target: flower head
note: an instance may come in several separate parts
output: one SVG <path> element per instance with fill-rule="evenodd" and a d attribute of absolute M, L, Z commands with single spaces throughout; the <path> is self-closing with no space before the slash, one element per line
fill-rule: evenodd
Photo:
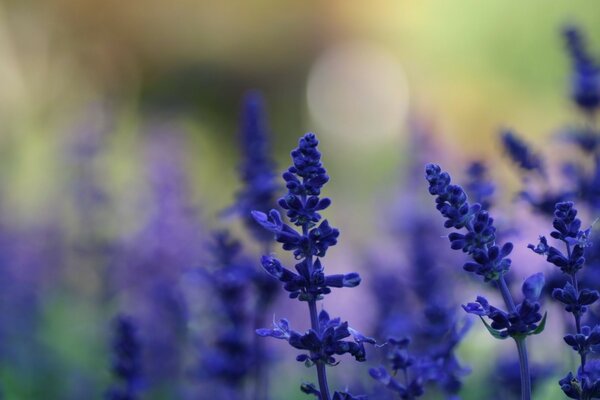
<path fill-rule="evenodd" d="M 510 269 L 511 261 L 507 256 L 512 252 L 512 243 L 507 243 L 500 247 L 495 244 L 496 235 L 493 220 L 479 204 L 469 204 L 467 195 L 461 186 L 451 184 L 450 174 L 441 170 L 440 166 L 429 163 L 426 167 L 426 178 L 429 184 L 429 192 L 436 197 L 436 207 L 446 219 L 445 228 L 465 229 L 467 233 L 453 232 L 448 236 L 451 242 L 451 247 L 456 250 L 460 249 L 472 256 L 473 261 L 465 263 L 463 267 L 466 271 L 474 273 L 483 277 L 485 281 L 496 281 Z"/>
<path fill-rule="evenodd" d="M 250 214 L 251 210 L 272 208 L 276 203 L 275 198 L 278 185 L 275 179 L 276 175 L 273 162 L 270 155 L 270 148 L 268 140 L 268 130 L 262 96 L 257 92 L 250 92 L 244 97 L 240 130 L 239 134 L 242 152 L 242 161 L 239 167 L 239 171 L 243 186 L 237 194 L 236 205 L 232 208 L 242 216 L 247 226 L 259 241 L 268 242 L 272 239 L 270 234 L 256 226 Z"/>
<path fill-rule="evenodd" d="M 600 105 L 600 69 L 595 61 L 588 53 L 583 35 L 577 27 L 573 26 L 567 26 L 563 32 L 568 50 L 570 54 L 572 63 L 571 88 L 571 95 L 574 102 L 583 110 L 587 112 L 594 112 Z"/>
<path fill-rule="evenodd" d="M 321 259 L 325 256 L 329 248 L 337 244 L 339 230 L 331 226 L 327 220 L 321 220 L 320 212 L 331 204 L 329 198 L 319 198 L 323 186 L 329 179 L 321 161 L 321 155 L 317 148 L 319 142 L 314 134 L 309 133 L 300 138 L 298 147 L 291 153 L 293 164 L 283 175 L 289 193 L 279 200 L 280 206 L 287 211 L 286 215 L 295 226 L 302 227 L 300 231 L 284 221 L 279 211 L 273 209 L 267 214 L 260 211 L 253 211 L 252 215 L 255 221 L 267 231 L 274 235 L 276 241 L 282 244 L 284 250 L 291 251 L 298 262 L 295 266 L 295 272 L 283 266 L 280 261 L 271 256 L 263 256 L 262 261 L 263 268 L 272 276 L 282 282 L 292 298 L 297 298 L 302 301 L 320 300 L 323 295 L 330 293 L 332 287 L 354 287 L 360 283 L 360 276 L 356 273 L 325 276 Z"/>
<path fill-rule="evenodd" d="M 289 328 L 289 322 L 285 319 L 274 322 L 274 329 L 259 329 L 255 332 L 260 336 L 286 340 L 293 348 L 308 351 L 297 356 L 297 361 L 302 362 L 309 366 L 317 362 L 322 362 L 329 365 L 336 365 L 338 362 L 334 356 L 337 355 L 350 354 L 358 361 L 366 361 L 366 355 L 364 343 L 375 344 L 375 340 L 365 336 L 348 326 L 348 322 L 341 322 L 340 318 L 331 319 L 325 310 L 319 313 L 318 319 L 319 325 L 317 330 L 311 329 L 302 334 Z M 352 337 L 353 340 L 343 340 Z"/>
<path fill-rule="evenodd" d="M 512 131 L 507 130 L 501 133 L 501 140 L 506 153 L 514 163 L 518 165 L 522 169 L 526 171 L 536 171 L 543 174 L 544 169 L 542 159 L 540 156 L 532 152 L 528 145 Z"/>
<path fill-rule="evenodd" d="M 135 323 L 129 316 L 119 315 L 114 322 L 114 335 L 112 343 L 113 354 L 112 369 L 113 374 L 119 383 L 109 389 L 106 395 L 106 400 L 136 400 L 142 388 L 141 348 Z"/>

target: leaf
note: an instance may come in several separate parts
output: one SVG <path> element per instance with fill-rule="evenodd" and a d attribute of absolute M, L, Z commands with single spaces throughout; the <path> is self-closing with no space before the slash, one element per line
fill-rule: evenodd
<path fill-rule="evenodd" d="M 546 311 L 540 323 L 537 328 L 530 333 L 528 334 L 531 335 L 536 335 L 541 333 L 544 331 L 547 317 L 547 313 Z"/>
<path fill-rule="evenodd" d="M 480 318 L 483 323 L 488 331 L 494 338 L 498 339 L 503 340 L 507 339 L 508 336 L 503 336 L 500 331 L 497 330 L 493 328 L 480 316 Z"/>

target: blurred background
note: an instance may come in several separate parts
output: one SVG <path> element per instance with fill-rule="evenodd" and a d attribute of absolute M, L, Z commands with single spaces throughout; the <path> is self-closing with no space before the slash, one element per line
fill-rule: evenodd
<path fill-rule="evenodd" d="M 470 161 L 484 159 L 497 186 L 498 205 L 507 224 L 523 214 L 512 201 L 520 179 L 502 158 L 498 136 L 500 127 L 514 128 L 539 147 L 577 114 L 568 97 L 569 62 L 559 30 L 568 22 L 583 27 L 597 55 L 600 48 L 600 15 L 595 4 L 569 1 L 404 1 L 249 1 L 219 2 L 183 0 L 169 1 L 1 0 L 0 9 L 0 270 L 0 386 L 5 399 L 99 399 L 110 384 L 110 322 L 120 311 L 139 316 L 163 312 L 143 301 L 147 293 L 161 293 L 182 315 L 169 314 L 143 326 L 160 330 L 165 319 L 175 319 L 172 330 L 158 337 L 156 354 L 165 364 L 150 372 L 167 382 L 157 387 L 147 382 L 147 398 L 206 398 L 189 370 L 200 352 L 194 344 L 176 351 L 165 345 L 189 330 L 202 338 L 209 301 L 203 296 L 203 285 L 190 271 L 207 263 L 205 245 L 213 229 L 230 228 L 242 238 L 245 234 L 238 220 L 221 217 L 240 187 L 238 176 L 240 111 L 244 94 L 253 89 L 263 93 L 268 117 L 272 153 L 280 172 L 289 165 L 289 152 L 306 131 L 317 132 L 331 180 L 325 191 L 334 202 L 326 217 L 342 231 L 340 243 L 331 253 L 327 267 L 332 271 L 360 271 L 365 283 L 356 289 L 336 292 L 327 299 L 327 308 L 369 334 L 376 315 L 367 279 L 374 260 L 389 260 L 397 256 L 380 247 L 377 236 L 385 236 L 390 217 L 414 191 L 426 194 L 422 173 L 413 163 L 437 161 L 461 178 Z M 493 342 L 477 323 L 458 353 L 475 372 L 464 380 L 463 399 L 484 399 L 484 371 L 493 367 L 480 354 L 495 354 L 509 344 Z M 280 371 L 271 398 L 304 398 L 296 389 L 301 380 L 311 379 L 312 372 L 295 363 L 283 343 L 267 340 Z M 303 306 L 281 297 L 265 321 L 286 312 L 301 332 L 307 321 Z M 169 298 L 146 275 L 182 286 L 183 297 Z M 563 398 L 554 378 L 538 399 Z M 521 247 L 549 229 L 548 219 L 544 226 L 522 235 Z M 457 305 L 472 300 L 480 288 L 475 285 L 456 299 Z M 519 277 L 540 268 L 542 261 L 535 259 Z M 415 146 L 415 137 L 427 136 L 427 150 Z M 333 378 L 341 386 L 350 384 L 341 372 Z M 424 209 L 435 215 L 432 199 L 425 198 Z M 149 248 L 163 248 L 159 261 Z M 364 377 L 364 386 L 373 385 L 362 366 Z M 532 358 L 545 361 L 543 351 Z"/>

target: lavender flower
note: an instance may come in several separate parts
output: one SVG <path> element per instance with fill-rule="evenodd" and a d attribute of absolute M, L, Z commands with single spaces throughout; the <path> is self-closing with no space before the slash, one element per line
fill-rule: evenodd
<path fill-rule="evenodd" d="M 569 26 L 562 30 L 572 62 L 571 84 L 571 96 L 584 118 L 584 123 L 580 123 L 561 130 L 558 139 L 576 144 L 583 152 L 585 156 L 591 156 L 590 163 L 593 167 L 589 168 L 588 162 L 582 163 L 580 157 L 574 162 L 565 162 L 560 166 L 563 175 L 560 189 L 551 189 L 546 178 L 540 175 L 535 181 L 527 180 L 527 187 L 521 193 L 521 197 L 533 206 L 534 210 L 538 211 L 546 215 L 552 215 L 554 211 L 554 205 L 558 202 L 562 202 L 576 199 L 589 205 L 594 210 L 600 209 L 600 156 L 598 152 L 599 135 L 595 120 L 595 113 L 600 105 L 600 68 L 596 60 L 591 57 L 587 50 L 583 36 L 579 29 L 574 26 Z M 528 148 L 522 140 L 512 134 L 512 140 L 508 141 L 509 136 L 505 134 L 502 139 L 507 148 L 507 152 L 516 163 L 522 166 L 542 165 L 541 158 Z M 532 183 L 542 189 L 534 192 Z M 524 171 L 532 169 L 523 167 Z"/>
<path fill-rule="evenodd" d="M 518 165 L 522 169 L 526 171 L 536 171 L 543 175 L 544 173 L 544 169 L 542 159 L 539 155 L 534 153 L 524 141 L 513 132 L 509 130 L 505 130 L 501 134 L 502 143 L 506 153 L 514 163 Z"/>
<path fill-rule="evenodd" d="M 552 293 L 552 297 L 564 305 L 566 311 L 573 315 L 575 323 L 576 332 L 565 336 L 563 341 L 580 355 L 580 369 L 575 377 L 570 371 L 569 374 L 559 382 L 563 391 L 568 397 L 581 400 L 595 398 L 600 396 L 600 376 L 586 369 L 587 356 L 592 352 L 594 347 L 600 344 L 600 325 L 591 326 L 582 326 L 581 320 L 588 308 L 600 298 L 600 293 L 595 290 L 580 288 L 577 274 L 585 265 L 584 248 L 592 245 L 589 239 L 591 229 L 581 230 L 581 220 L 577 218 L 577 212 L 572 202 L 556 203 L 553 223 L 554 231 L 550 232 L 551 237 L 563 243 L 565 248 L 565 252 L 548 244 L 547 240 L 543 235 L 536 246 L 532 245 L 527 246 L 536 253 L 545 256 L 548 262 L 558 267 L 570 280 L 561 288 L 555 288 Z"/>
<path fill-rule="evenodd" d="M 539 312 L 540 306 L 535 297 L 531 297 L 532 292 L 539 295 L 540 290 L 528 288 L 532 285 L 543 286 L 543 280 L 539 276 L 529 278 L 524 285 L 525 298 L 521 304 L 516 305 L 506 283 L 504 276 L 510 268 L 511 262 L 508 256 L 512 250 L 513 244 L 509 242 L 500 247 L 495 242 L 495 230 L 493 220 L 479 204 L 469 204 L 466 193 L 460 186 L 451 184 L 450 175 L 435 164 L 427 164 L 426 169 L 426 178 L 429 184 L 429 192 L 436 197 L 436 207 L 445 218 L 445 227 L 466 231 L 466 233 L 453 232 L 448 236 L 453 249 L 462 251 L 470 255 L 473 261 L 464 264 L 463 269 L 483 277 L 484 281 L 491 281 L 500 291 L 508 311 L 504 311 L 489 304 L 486 298 L 479 296 L 475 302 L 462 307 L 469 313 L 477 315 L 481 318 L 489 332 L 496 338 L 501 339 L 511 337 L 515 340 L 519 355 L 521 375 L 521 391 L 523 400 L 531 399 L 530 379 L 525 341 L 527 336 L 538 334 L 544 329 L 545 319 Z M 487 317 L 491 322 L 490 326 L 483 317 Z"/>
<path fill-rule="evenodd" d="M 563 32 L 567 48 L 570 54 L 572 63 L 571 90 L 571 96 L 574 102 L 585 112 L 590 113 L 594 113 L 600 104 L 600 69 L 595 61 L 589 54 L 586 48 L 586 44 L 582 34 L 576 26 L 567 26 Z"/>
<path fill-rule="evenodd" d="M 137 328 L 133 320 L 129 316 L 119 315 L 114 322 L 114 337 L 112 343 L 113 353 L 112 372 L 118 383 L 111 387 L 106 394 L 106 400 L 135 400 L 140 398 L 139 394 L 142 388 L 142 375 L 141 348 L 137 332 Z"/>
<path fill-rule="evenodd" d="M 251 263 L 241 257 L 241 246 L 240 242 L 231 238 L 228 232 L 221 231 L 214 234 L 213 242 L 210 251 L 212 255 L 212 269 L 206 268 L 204 272 L 206 277 L 211 283 L 212 294 L 217 299 L 218 315 L 223 317 L 218 320 L 212 330 L 213 337 L 209 339 L 211 343 L 206 349 L 202 351 L 199 372 L 202 377 L 216 381 L 231 389 L 238 397 L 243 395 L 244 385 L 252 370 L 253 354 L 249 338 L 242 333 L 249 330 L 251 319 L 250 313 L 247 306 L 253 271 Z"/>
<path fill-rule="evenodd" d="M 348 322 L 341 322 L 340 318 L 331 319 L 326 311 L 322 310 L 318 317 L 318 330 L 310 330 L 303 334 L 290 329 L 288 320 L 284 319 L 274 323 L 274 329 L 258 329 L 256 333 L 260 336 L 286 340 L 294 348 L 308 352 L 297 356 L 296 360 L 304 363 L 308 367 L 321 363 L 333 366 L 339 363 L 334 356 L 348 353 L 360 362 L 367 360 L 364 343 L 375 344 L 375 340 L 361 334 L 348 326 Z M 343 340 L 350 337 L 354 340 Z"/>
<path fill-rule="evenodd" d="M 257 92 L 250 92 L 244 97 L 240 131 L 240 142 L 242 146 L 242 154 L 243 160 L 239 167 L 239 173 L 243 186 L 237 194 L 236 205 L 232 208 L 242 216 L 247 227 L 256 239 L 268 246 L 272 240 L 272 235 L 257 225 L 251 215 L 252 210 L 263 210 L 272 208 L 276 203 L 276 191 L 280 188 L 275 179 L 276 175 L 274 163 L 271 159 L 268 138 L 268 130 L 262 96 Z"/>
<path fill-rule="evenodd" d="M 257 334 L 261 336 L 269 336 L 285 340 L 292 346 L 305 352 L 297 357 L 298 361 L 304 362 L 308 366 L 316 365 L 319 387 L 318 391 L 314 386 L 303 386 L 303 390 L 310 388 L 308 393 L 318 396 L 322 400 L 331 400 L 325 369 L 325 365 L 336 365 L 335 355 L 350 354 L 358 361 L 365 361 L 364 343 L 374 343 L 373 339 L 366 337 L 349 327 L 347 322 L 342 322 L 339 318 L 331 319 L 324 310 L 317 314 L 316 302 L 331 292 L 331 287 L 356 287 L 360 282 L 360 276 L 355 273 L 332 275 L 325 275 L 321 260 L 326 254 L 328 248 L 336 244 L 339 233 L 337 229 L 330 226 L 327 220 L 322 221 L 320 212 L 328 207 L 332 202 L 327 198 L 319 198 L 322 187 L 328 182 L 329 178 L 321 162 L 321 155 L 317 148 L 318 140 L 314 134 L 308 133 L 299 140 L 299 146 L 291 152 L 293 164 L 283 175 L 288 193 L 279 200 L 279 205 L 285 210 L 288 217 L 295 226 L 301 228 L 300 232 L 282 220 L 280 213 L 276 210 L 271 210 L 268 215 L 259 211 L 253 211 L 252 215 L 258 224 L 273 234 L 277 242 L 282 244 L 284 250 L 291 251 L 298 262 L 295 266 L 295 272 L 286 267 L 274 256 L 262 256 L 262 264 L 267 273 L 284 284 L 284 289 L 290 292 L 290 298 L 297 298 L 308 303 L 312 327 L 304 334 L 291 330 L 286 319 L 274 323 L 274 329 L 257 329 Z M 336 391 L 333 396 L 337 399 L 348 398 L 349 394 Z M 353 336 L 353 341 L 342 340 Z"/>
<path fill-rule="evenodd" d="M 408 270 L 404 273 L 374 273 L 372 277 L 374 296 L 378 304 L 378 310 L 376 336 L 409 335 L 415 339 L 411 349 L 417 360 L 413 374 L 420 377 L 424 385 L 430 384 L 436 386 L 449 397 L 455 396 L 462 387 L 461 377 L 469 372 L 459 362 L 455 353 L 456 348 L 463 339 L 471 326 L 471 320 L 455 318 L 457 307 L 448 304 L 451 298 L 447 282 L 453 278 L 450 271 L 442 267 L 442 258 L 447 261 L 447 253 L 442 256 L 434 242 L 440 235 L 429 216 L 415 214 L 414 207 L 402 207 L 410 212 L 402 215 L 398 222 L 404 233 L 409 230 L 408 243 L 400 249 L 407 257 Z M 395 264 L 393 268 L 401 268 Z M 399 242 L 403 239 L 398 237 Z"/>
<path fill-rule="evenodd" d="M 416 180 L 418 170 L 423 166 L 422 153 L 432 149 L 425 140 L 428 133 L 413 128 L 411 132 L 418 135 L 411 138 L 412 158 L 407 168 L 402 169 L 407 172 L 402 188 L 402 199 L 393 205 L 392 212 L 393 217 L 390 221 L 390 210 L 386 206 L 384 216 L 386 222 L 391 224 L 392 244 L 398 251 L 391 255 L 379 246 L 374 258 L 368 262 L 369 267 L 379 265 L 377 272 L 370 267 L 372 292 L 378 306 L 374 337 L 407 336 L 415 338 L 410 350 L 417 360 L 413 374 L 421 377 L 425 387 L 434 386 L 449 398 L 455 399 L 462 386 L 461 378 L 470 371 L 461 365 L 455 353 L 457 347 L 472 325 L 468 317 L 457 318 L 458 306 L 453 303 L 452 289 L 448 282 L 454 279 L 456 272 L 445 268 L 452 253 L 441 251 L 435 242 L 443 234 L 430 213 L 421 210 L 423 204 L 421 196 L 422 182 Z M 471 187 L 487 202 L 495 189 L 486 176 L 485 165 L 474 161 L 467 171 Z M 385 264 L 389 264 L 384 273 L 380 271 Z M 376 237 L 377 243 L 381 243 L 381 237 Z"/>
<path fill-rule="evenodd" d="M 276 175 L 269 151 L 268 130 L 262 97 L 259 93 L 254 91 L 246 94 L 244 98 L 239 138 L 241 145 L 242 161 L 238 168 L 240 179 L 244 186 L 237 193 L 235 205 L 228 210 L 237 212 L 242 218 L 252 237 L 260 243 L 265 253 L 269 253 L 273 245 L 272 234 L 256 224 L 251 214 L 254 209 L 270 209 L 276 206 L 276 191 L 280 188 L 275 179 Z M 258 271 L 252 275 L 251 282 L 256 290 L 254 313 L 254 329 L 265 325 L 265 314 L 264 310 L 270 308 L 277 295 L 279 285 L 270 277 Z M 255 392 L 254 399 L 263 400 L 267 395 L 268 377 L 263 363 L 257 362 L 254 368 Z M 265 357 L 262 341 L 256 337 L 253 347 L 255 361 Z"/>
<path fill-rule="evenodd" d="M 293 251 L 294 257 L 301 261 L 295 265 L 296 273 L 286 267 L 277 259 L 271 256 L 263 256 L 261 262 L 264 269 L 272 276 L 284 283 L 284 289 L 290 292 L 290 298 L 297 298 L 302 301 L 312 302 L 323 299 L 323 295 L 330 293 L 332 287 L 356 287 L 360 282 L 360 276 L 355 273 L 326 276 L 320 258 L 325 256 L 328 248 L 336 244 L 339 233 L 337 229 L 330 226 L 326 219 L 316 226 L 322 216 L 318 213 L 332 204 L 329 198 L 319 198 L 321 188 L 329 179 L 320 161 L 321 156 L 317 149 L 318 142 L 314 134 L 307 134 L 299 141 L 299 147 L 291 153 L 294 164 L 283 176 L 287 183 L 288 194 L 279 200 L 280 206 L 287 210 L 287 215 L 295 225 L 302 228 L 301 233 L 282 221 L 279 211 L 272 209 L 268 215 L 259 211 L 253 211 L 252 215 L 258 224 L 275 236 L 276 241 L 282 244 L 284 250 Z"/>
<path fill-rule="evenodd" d="M 471 320 L 461 320 L 455 317 L 454 307 L 447 307 L 432 303 L 425 308 L 425 322 L 417 337 L 425 342 L 422 346 L 426 348 L 426 352 L 420 359 L 418 365 L 418 371 L 425 382 L 431 382 L 438 386 L 449 398 L 454 398 L 462 388 L 462 377 L 471 371 L 460 364 L 455 350 L 469 331 L 472 324 Z"/>

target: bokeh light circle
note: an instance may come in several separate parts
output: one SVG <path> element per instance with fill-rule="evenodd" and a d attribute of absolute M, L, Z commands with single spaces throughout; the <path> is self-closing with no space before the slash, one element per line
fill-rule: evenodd
<path fill-rule="evenodd" d="M 343 135 L 347 137 L 371 139 L 379 136 L 398 135 L 406 118 L 409 102 L 409 91 L 406 77 L 399 61 L 390 50 L 380 45 L 366 42 L 351 42 L 331 47 L 316 59 L 310 71 L 307 83 L 307 103 L 310 116 L 320 132 Z"/>

